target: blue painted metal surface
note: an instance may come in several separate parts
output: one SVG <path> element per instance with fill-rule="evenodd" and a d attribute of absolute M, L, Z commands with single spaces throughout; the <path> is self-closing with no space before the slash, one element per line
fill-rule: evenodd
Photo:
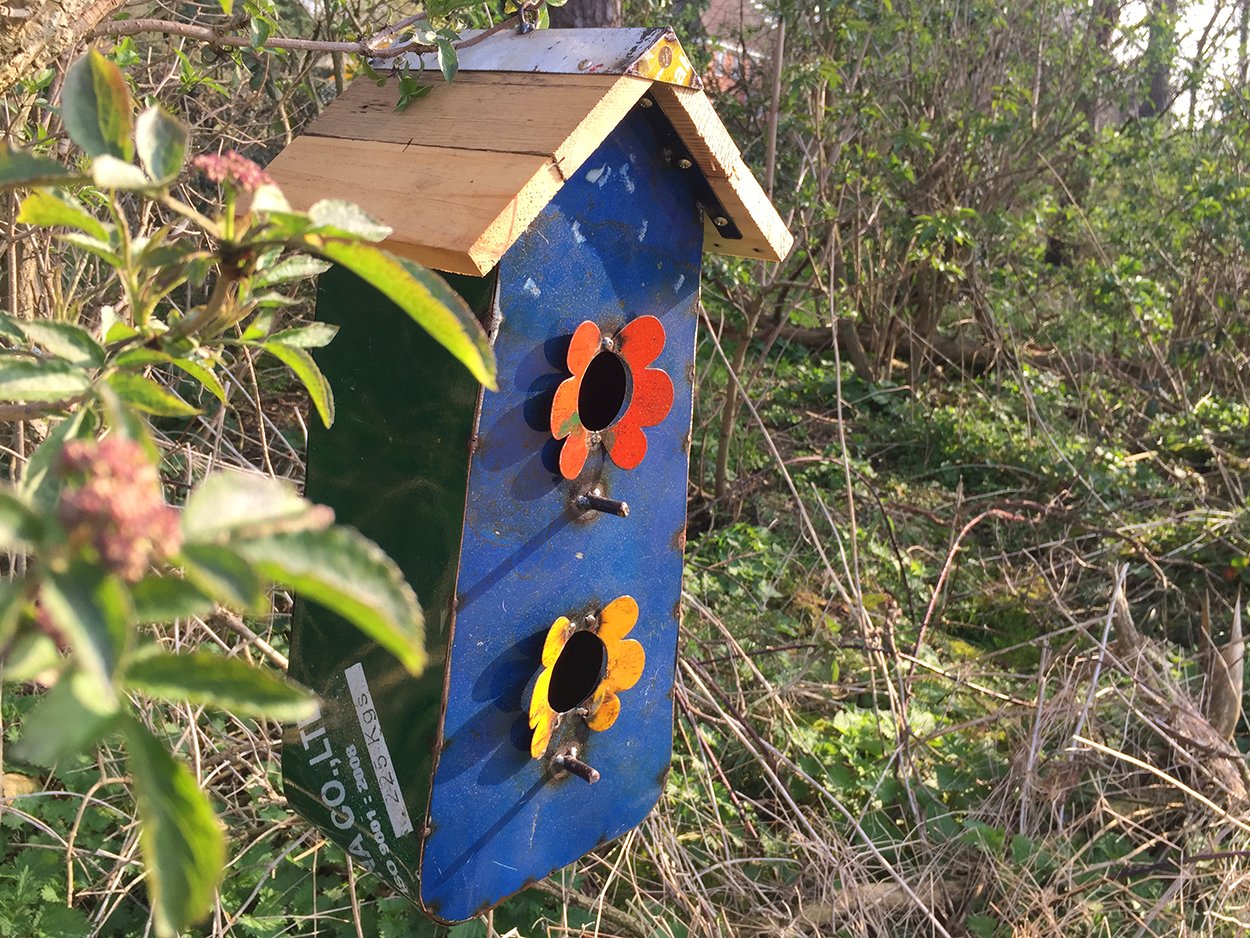
<path fill-rule="evenodd" d="M 639 824 L 660 796 L 671 757 L 672 691 L 678 632 L 694 349 L 703 224 L 682 171 L 663 162 L 648 122 L 637 112 L 630 115 L 566 185 L 500 264 L 499 308 L 503 318 L 495 344 L 501 391 L 483 395 L 470 468 L 441 746 L 433 779 L 428 829 L 421 860 L 420 900 L 427 911 L 446 921 L 463 920 Z M 548 423 L 552 393 L 562 379 L 568 340 L 579 323 L 592 319 L 608 335 L 640 315 L 658 316 L 668 336 L 654 367 L 667 371 L 675 387 L 674 405 L 663 423 L 647 429 L 647 456 L 637 468 L 625 472 L 593 451 L 579 484 L 561 479 Z M 582 755 L 603 777 L 594 787 L 569 775 L 558 779 L 530 755 L 526 704 L 541 667 L 541 645 L 557 616 L 590 612 L 625 593 L 636 598 L 641 614 L 630 636 L 646 648 L 646 666 L 639 684 L 621 694 L 622 712 L 610 730 L 589 733 Z M 583 513 L 572 504 L 576 493 L 593 477 L 609 497 L 629 502 L 629 518 Z"/>

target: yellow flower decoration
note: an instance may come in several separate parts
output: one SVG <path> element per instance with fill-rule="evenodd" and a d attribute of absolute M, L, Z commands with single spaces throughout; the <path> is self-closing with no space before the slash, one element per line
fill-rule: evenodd
<path fill-rule="evenodd" d="M 604 607 L 594 625 L 588 628 L 578 627 L 565 616 L 558 617 L 548 631 L 542 653 L 543 668 L 534 687 L 529 706 L 529 724 L 533 732 L 531 752 L 535 759 L 542 757 L 565 716 L 571 712 L 583 713 L 589 729 L 603 731 L 612 726 L 619 715 L 621 707 L 618 693 L 633 687 L 641 677 L 645 664 L 645 650 L 639 642 L 625 638 L 638 622 L 638 604 L 627 594 L 615 599 Z"/>

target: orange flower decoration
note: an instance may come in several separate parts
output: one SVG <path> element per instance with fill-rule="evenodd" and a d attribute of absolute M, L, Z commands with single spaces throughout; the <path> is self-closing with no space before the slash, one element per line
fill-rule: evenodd
<path fill-rule="evenodd" d="M 625 638 L 638 621 L 638 606 L 633 598 L 627 595 L 616 598 L 604 607 L 594 625 L 587 628 L 574 625 L 566 615 L 557 618 L 548 631 L 542 653 L 543 668 L 534 687 L 529 705 L 529 724 L 533 731 L 531 754 L 536 759 L 542 757 L 563 720 L 572 713 L 583 715 L 590 730 L 605 731 L 614 724 L 621 710 L 619 692 L 632 688 L 641 677 L 645 664 L 645 650 L 639 642 Z"/>
<path fill-rule="evenodd" d="M 661 370 L 648 367 L 661 353 L 667 336 L 658 318 L 646 314 L 628 323 L 615 338 L 604 338 L 595 322 L 585 321 L 574 332 L 567 356 L 567 366 L 572 376 L 558 385 L 552 406 L 551 431 L 556 440 L 565 439 L 560 458 L 560 472 L 566 480 L 579 476 L 592 444 L 601 443 L 614 464 L 629 471 L 640 464 L 648 447 L 643 428 L 657 425 L 669 414 L 675 396 L 671 379 Z"/>

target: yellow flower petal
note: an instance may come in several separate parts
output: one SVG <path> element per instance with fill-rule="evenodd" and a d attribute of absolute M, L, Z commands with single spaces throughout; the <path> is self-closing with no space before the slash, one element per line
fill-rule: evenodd
<path fill-rule="evenodd" d="M 534 729 L 531 745 L 531 756 L 536 759 L 541 757 L 548 747 L 552 735 L 554 714 L 548 707 L 545 712 L 539 714 L 538 722 Z"/>
<path fill-rule="evenodd" d="M 598 634 L 605 643 L 609 644 L 622 638 L 632 630 L 638 620 L 638 605 L 631 596 L 625 595 L 612 600 L 602 611 Z"/>
<path fill-rule="evenodd" d="M 544 644 L 542 654 L 542 663 L 544 667 L 549 668 L 553 666 L 567 641 L 567 631 L 570 621 L 566 616 L 560 616 L 552 625 L 548 631 Z"/>
<path fill-rule="evenodd" d="M 544 669 L 540 674 L 535 684 L 529 707 L 530 727 L 536 726 L 540 714 L 553 712 L 548 699 L 548 694 L 551 675 L 551 669 Z"/>
<path fill-rule="evenodd" d="M 622 640 L 608 645 L 608 669 L 603 683 L 611 690 L 628 690 L 636 684 L 642 675 L 645 664 L 645 651 L 642 645 L 634 640 Z"/>
<path fill-rule="evenodd" d="M 620 712 L 621 706 L 619 698 L 610 689 L 604 693 L 602 700 L 587 722 L 591 730 L 602 731 L 612 726 L 618 717 Z"/>

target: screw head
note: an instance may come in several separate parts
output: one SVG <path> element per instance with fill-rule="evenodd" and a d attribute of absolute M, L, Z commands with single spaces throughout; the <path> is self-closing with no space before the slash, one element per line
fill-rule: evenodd
<path fill-rule="evenodd" d="M 644 97 L 639 100 L 639 105 L 644 108 L 650 108 L 653 106 L 653 102 L 649 97 Z"/>
<path fill-rule="evenodd" d="M 692 169 L 693 163 L 688 159 L 683 159 L 678 160 L 678 167 L 684 170 Z"/>
<path fill-rule="evenodd" d="M 589 68 L 591 64 L 591 59 L 583 59 L 578 63 L 577 68 L 582 71 L 583 71 Z"/>
<path fill-rule="evenodd" d="M 717 216 L 713 218 L 714 224 L 718 227 L 725 227 L 729 224 L 729 220 L 723 216 Z"/>

